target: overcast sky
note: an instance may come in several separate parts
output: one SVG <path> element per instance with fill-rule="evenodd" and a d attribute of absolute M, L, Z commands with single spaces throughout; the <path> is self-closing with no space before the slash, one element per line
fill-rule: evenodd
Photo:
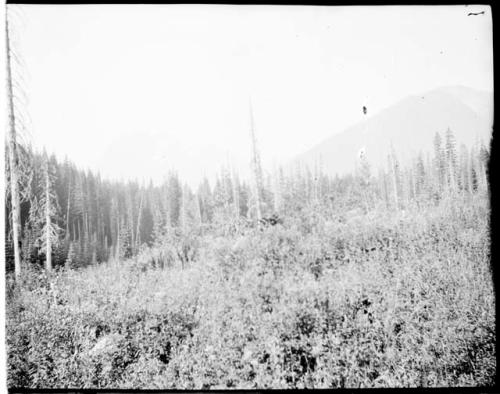
<path fill-rule="evenodd" d="M 447 85 L 460 85 L 488 91 L 493 91 L 491 12 L 486 6 L 406 7 L 327 7 L 150 5 L 10 6 L 19 8 L 12 23 L 15 37 L 15 48 L 26 62 L 22 72 L 29 103 L 26 109 L 31 119 L 33 142 L 62 158 L 66 155 L 79 166 L 100 171 L 105 177 L 161 180 L 170 167 L 177 169 L 181 177 L 193 186 L 206 174 L 210 179 L 221 164 L 230 162 L 242 175 L 247 174 L 250 156 L 249 121 L 249 99 L 253 102 L 255 127 L 264 167 L 269 170 L 362 119 L 363 104 L 373 114 L 408 95 Z M 483 11 L 484 15 L 466 16 L 470 12 Z"/>

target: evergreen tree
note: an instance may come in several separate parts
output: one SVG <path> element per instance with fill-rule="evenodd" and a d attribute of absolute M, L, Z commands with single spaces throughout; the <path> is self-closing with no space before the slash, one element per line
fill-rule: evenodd
<path fill-rule="evenodd" d="M 479 150 L 478 159 L 480 171 L 480 175 L 482 179 L 482 183 L 484 184 L 484 190 L 488 190 L 488 170 L 489 156 L 489 152 L 488 150 L 482 141 L 481 140 L 481 145 Z"/>
<path fill-rule="evenodd" d="M 426 175 L 424 161 L 422 155 L 422 153 L 420 153 L 417 158 L 415 166 L 415 189 L 416 196 L 420 197 L 424 195 L 425 191 L 425 181 Z"/>
<path fill-rule="evenodd" d="M 203 223 L 211 222 L 213 216 L 214 200 L 213 202 L 212 192 L 208 180 L 205 176 L 198 189 L 198 193 L 200 201 L 201 219 Z"/>
<path fill-rule="evenodd" d="M 181 184 L 178 177 L 177 173 L 171 171 L 168 176 L 167 185 L 167 193 L 166 197 L 167 201 L 167 214 L 168 212 L 167 225 L 170 226 L 179 226 L 180 209 L 182 190 Z"/>
<path fill-rule="evenodd" d="M 371 168 L 366 156 L 366 151 L 365 153 L 364 148 L 359 154 L 359 174 L 358 178 L 361 191 L 366 211 L 370 210 L 371 202 L 371 196 L 372 198 L 371 191 Z"/>
<path fill-rule="evenodd" d="M 446 132 L 445 139 L 446 139 L 445 150 L 446 167 L 447 181 L 448 188 L 452 191 L 456 191 L 457 181 L 457 163 L 456 144 L 455 137 L 453 133 L 449 127 Z"/>
<path fill-rule="evenodd" d="M 180 217 L 179 222 L 182 234 L 186 234 L 188 232 L 189 226 L 188 214 L 189 208 L 189 197 L 188 188 L 187 184 L 185 184 L 182 190 L 181 200 L 180 205 Z"/>
<path fill-rule="evenodd" d="M 39 199 L 39 211 L 38 218 L 42 223 L 41 233 L 39 237 L 41 243 L 41 247 L 45 250 L 46 265 L 46 269 L 49 273 L 52 269 L 52 251 L 53 247 L 57 246 L 59 242 L 59 234 L 61 230 L 57 223 L 59 207 L 56 195 L 54 189 L 54 181 L 55 177 L 54 170 L 50 165 L 46 152 L 43 157 L 43 167 L 41 180 L 42 184 L 40 188 L 43 192 Z"/>
<path fill-rule="evenodd" d="M 469 173 L 470 173 L 469 183 L 471 188 L 471 192 L 476 192 L 479 188 L 478 172 L 477 167 L 477 160 L 474 153 L 474 149 L 471 149 L 470 154 L 470 162 L 469 160 L 470 165 L 469 169 L 470 169 Z"/>
<path fill-rule="evenodd" d="M 240 190 L 239 180 L 237 176 L 235 171 L 233 169 L 232 173 L 232 177 L 231 181 L 232 187 L 232 201 L 234 213 L 235 220 L 239 219 L 240 215 Z"/>
<path fill-rule="evenodd" d="M 438 185 L 438 189 L 441 191 L 443 186 L 445 183 L 446 176 L 445 167 L 445 159 L 443 150 L 442 145 L 442 139 L 440 134 L 436 131 L 434 139 L 434 167 L 437 175 L 436 180 Z"/>
<path fill-rule="evenodd" d="M 396 208 L 399 207 L 400 194 L 399 189 L 400 170 L 399 163 L 396 156 L 394 149 L 391 144 L 390 153 L 388 157 L 388 161 L 391 185 L 394 204 Z"/>
<path fill-rule="evenodd" d="M 459 169 L 460 173 L 460 184 L 462 192 L 470 192 L 471 188 L 470 187 L 469 164 L 469 156 L 467 148 L 464 144 L 461 144 L 460 151 Z"/>
<path fill-rule="evenodd" d="M 120 227 L 118 239 L 117 250 L 117 256 L 119 261 L 121 261 L 132 257 L 133 253 L 133 247 L 130 226 L 125 223 L 125 221 L 120 221 Z"/>
<path fill-rule="evenodd" d="M 202 223 L 200 200 L 199 195 L 195 194 L 192 201 L 193 207 L 192 211 L 193 211 L 194 222 L 194 226 L 199 229 L 201 227 Z"/>

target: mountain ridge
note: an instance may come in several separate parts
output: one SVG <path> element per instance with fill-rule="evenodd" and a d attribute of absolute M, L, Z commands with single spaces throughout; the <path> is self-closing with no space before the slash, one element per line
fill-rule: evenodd
<path fill-rule="evenodd" d="M 449 127 L 454 133 L 459 147 L 462 143 L 469 147 L 479 140 L 487 142 L 491 136 L 493 120 L 493 93 L 473 89 L 462 86 L 445 86 L 419 94 L 412 94 L 398 101 L 366 119 L 330 136 L 322 142 L 295 157 L 289 164 L 313 166 L 321 160 L 324 172 L 333 175 L 342 175 L 355 169 L 358 153 L 364 147 L 368 161 L 374 168 L 385 167 L 390 146 L 394 146 L 397 155 L 403 164 L 420 152 L 428 152 L 432 150 L 435 131 L 444 134 Z"/>

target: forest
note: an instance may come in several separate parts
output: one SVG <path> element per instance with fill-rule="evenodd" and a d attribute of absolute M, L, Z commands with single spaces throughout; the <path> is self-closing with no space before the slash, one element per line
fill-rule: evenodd
<path fill-rule="evenodd" d="M 20 264 L 16 273 L 12 228 L 10 168 L 6 167 L 6 243 L 8 386 L 39 388 L 129 388 L 168 389 L 491 386 L 496 378 L 494 293 L 490 267 L 488 149 L 482 142 L 468 148 L 457 143 L 451 130 L 435 134 L 433 154 L 420 154 L 403 165 L 393 148 L 384 168 L 374 172 L 363 154 L 357 158 L 354 174 L 332 177 L 323 172 L 320 160 L 314 170 L 298 166 L 269 173 L 262 171 L 257 145 L 252 132 L 252 178 L 247 183 L 228 167 L 222 167 L 212 187 L 206 178 L 194 191 L 172 171 L 161 185 L 113 182 L 25 145 L 17 144 L 20 205 Z"/>
<path fill-rule="evenodd" d="M 192 234 L 200 235 L 217 229 L 251 223 L 252 219 L 261 220 L 274 214 L 281 216 L 315 204 L 327 210 L 349 211 L 358 208 L 367 213 L 380 204 L 392 209 L 404 209 L 410 206 L 420 206 L 431 200 L 437 204 L 444 194 L 454 193 L 459 196 L 472 195 L 487 189 L 488 150 L 483 142 L 469 149 L 463 145 L 458 148 L 452 131 L 448 129 L 443 135 L 435 133 L 433 157 L 421 155 L 414 158 L 412 165 L 402 168 L 394 150 L 388 157 L 387 169 L 381 169 L 374 175 L 365 157 L 358 158 L 355 175 L 332 177 L 323 173 L 320 160 L 314 169 L 296 167 L 287 171 L 281 168 L 272 174 L 263 175 L 257 151 L 254 182 L 241 181 L 231 168 L 222 167 L 212 188 L 207 178 L 194 191 L 172 171 L 161 185 L 103 181 L 98 174 L 79 169 L 69 161 L 58 162 L 54 155 L 34 151 L 30 146 L 20 149 L 22 157 L 20 218 L 23 264 L 33 266 L 78 268 L 107 261 L 111 258 L 123 259 L 134 256 L 143 248 L 150 246 L 169 234 L 180 237 Z M 6 222 L 6 259 L 8 272 L 14 269 L 13 243 L 11 221 Z M 11 215 L 8 181 L 10 170 L 6 165 L 7 192 L 6 217 Z M 47 259 L 47 244 L 50 244 L 51 258 Z"/>

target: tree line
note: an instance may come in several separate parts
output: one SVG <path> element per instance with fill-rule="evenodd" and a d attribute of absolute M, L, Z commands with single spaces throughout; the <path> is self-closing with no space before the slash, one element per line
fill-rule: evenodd
<path fill-rule="evenodd" d="M 21 191 L 19 204 L 20 222 L 19 244 L 22 264 L 44 266 L 49 271 L 55 266 L 80 267 L 106 261 L 111 258 L 125 259 L 136 255 L 143 246 L 151 246 L 155 241 L 172 233 L 180 235 L 209 232 L 229 224 L 248 225 L 274 213 L 283 216 L 297 214 L 312 207 L 321 212 L 361 208 L 365 210 L 374 209 L 382 204 L 389 208 L 400 209 L 416 204 L 437 203 L 445 196 L 468 196 L 487 190 L 487 164 L 489 157 L 488 148 L 482 143 L 469 148 L 462 144 L 458 150 L 453 132 L 449 129 L 443 134 L 435 133 L 433 154 L 419 155 L 406 165 L 402 166 L 394 149 L 388 154 L 386 167 L 374 175 L 365 155 L 358 159 L 355 173 L 340 177 L 327 175 L 319 162 L 313 169 L 299 166 L 285 171 L 282 167 L 272 173 L 263 173 L 255 139 L 252 140 L 252 178 L 250 182 L 240 180 L 236 172 L 222 166 L 212 186 L 206 177 L 194 191 L 181 180 L 176 172 L 170 172 L 161 185 L 117 182 L 101 179 L 99 174 L 79 169 L 67 159 L 60 162 L 52 155 L 19 145 L 17 150 L 24 161 L 15 179 L 8 161 L 6 167 L 6 251 L 7 271 L 15 270 L 12 191 L 12 182 L 16 180 Z M 6 147 L 9 156 L 11 147 L 8 143 Z"/>

